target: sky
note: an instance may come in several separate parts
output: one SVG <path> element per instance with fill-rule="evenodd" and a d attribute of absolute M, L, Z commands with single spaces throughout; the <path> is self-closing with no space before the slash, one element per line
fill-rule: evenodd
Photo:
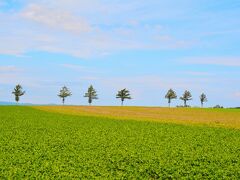
<path fill-rule="evenodd" d="M 16 84 L 21 84 L 26 92 L 25 96 L 21 97 L 21 102 L 25 103 L 46 104 L 58 104 L 62 103 L 57 94 L 62 86 L 67 86 L 71 91 L 73 95 L 66 99 L 66 104 L 87 105 L 87 99 L 83 97 L 88 87 L 92 84 L 98 93 L 99 99 L 93 102 L 94 105 L 120 105 L 119 100 L 115 98 L 117 91 L 124 88 L 129 89 L 133 99 L 126 101 L 125 105 L 134 106 L 167 106 L 165 95 L 170 88 L 174 89 L 179 97 L 172 102 L 173 106 L 184 104 L 179 98 L 185 90 L 189 90 L 193 96 L 193 100 L 188 103 L 192 106 L 200 106 L 199 95 L 204 92 L 208 97 L 207 108 L 219 104 L 225 107 L 240 107 L 240 0 L 234 0 L 105 0 L 0 0 L 0 101 L 14 101 L 14 97 L 11 93 Z"/>

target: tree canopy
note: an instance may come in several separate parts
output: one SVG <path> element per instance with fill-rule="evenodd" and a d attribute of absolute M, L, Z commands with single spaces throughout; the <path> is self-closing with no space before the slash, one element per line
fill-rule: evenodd
<path fill-rule="evenodd" d="M 123 105 L 124 100 L 127 99 L 132 99 L 130 94 L 129 89 L 128 91 L 125 87 L 125 89 L 123 89 L 119 91 L 118 92 L 116 96 L 116 98 L 120 98 L 121 100 L 121 105 Z"/>
<path fill-rule="evenodd" d="M 190 92 L 191 91 L 187 91 L 187 89 L 182 96 L 182 97 L 179 98 L 184 101 L 184 106 L 187 107 L 187 101 L 188 101 L 192 100 L 192 96 Z"/>
<path fill-rule="evenodd" d="M 64 106 L 65 100 L 65 98 L 71 96 L 72 94 L 70 90 L 65 86 L 63 86 L 61 90 L 60 88 L 60 91 L 58 95 L 61 99 L 62 97 L 62 102 Z"/>
<path fill-rule="evenodd" d="M 91 84 L 90 87 L 88 89 L 87 93 L 85 93 L 84 97 L 87 97 L 88 98 L 88 102 L 90 106 L 91 105 L 93 100 L 96 99 L 98 99 L 98 96 L 96 91 Z"/>
<path fill-rule="evenodd" d="M 205 102 L 209 101 L 207 99 L 207 97 L 203 92 L 200 96 L 201 107 L 203 107 L 204 102 Z"/>
<path fill-rule="evenodd" d="M 19 84 L 17 85 L 16 86 L 13 91 L 12 94 L 16 95 L 15 96 L 15 101 L 18 103 L 20 99 L 20 97 L 24 95 L 25 93 L 26 92 L 22 90 L 22 86 Z"/>
<path fill-rule="evenodd" d="M 171 101 L 172 99 L 176 99 L 177 97 L 176 92 L 173 90 L 171 89 L 170 88 L 165 96 L 166 99 L 168 99 L 169 108 L 170 107 Z"/>

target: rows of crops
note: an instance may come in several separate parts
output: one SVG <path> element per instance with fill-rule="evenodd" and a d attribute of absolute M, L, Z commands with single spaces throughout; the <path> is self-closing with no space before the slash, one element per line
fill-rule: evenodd
<path fill-rule="evenodd" d="M 210 178 L 219 178 L 240 179 L 240 130 L 229 129 L 189 126 L 149 122 L 110 120 L 106 118 L 100 117 L 66 115 L 41 111 L 28 107 L 0 107 L 0 178 L 50 178 L 117 178 L 178 178 L 182 177 L 203 179 Z"/>

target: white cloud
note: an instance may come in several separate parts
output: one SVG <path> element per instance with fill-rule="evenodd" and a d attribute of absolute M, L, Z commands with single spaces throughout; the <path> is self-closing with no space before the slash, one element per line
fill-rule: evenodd
<path fill-rule="evenodd" d="M 197 71 L 187 71 L 182 73 L 186 75 L 199 76 L 209 76 L 213 75 L 213 74 L 209 72 Z"/>
<path fill-rule="evenodd" d="M 236 97 L 240 98 L 240 90 L 239 92 L 235 92 L 234 95 Z"/>
<path fill-rule="evenodd" d="M 21 14 L 23 17 L 30 20 L 50 27 L 51 28 L 61 29 L 72 32 L 77 33 L 85 32 L 89 32 L 91 31 L 91 27 L 83 18 L 77 17 L 73 15 L 69 12 L 65 12 L 54 9 L 49 8 L 35 4 L 31 4 L 25 8 Z"/>
<path fill-rule="evenodd" d="M 201 89 L 203 83 L 206 84 L 212 81 L 207 78 L 195 78 L 191 79 L 181 78 L 176 78 L 172 79 L 156 76 L 135 76 L 130 77 L 111 77 L 98 80 L 103 84 L 107 86 L 117 88 L 117 89 L 127 87 L 132 87 L 132 89 L 136 89 L 140 90 L 143 89 L 145 90 L 149 88 L 151 89 L 160 90 L 164 89 L 167 90 L 170 88 L 178 89 L 182 89 L 183 90 L 191 88 L 192 89 Z"/>
<path fill-rule="evenodd" d="M 132 3 L 106 3 L 95 0 L 90 2 L 73 0 L 69 1 L 64 0 L 54 1 L 37 1 L 31 0 L 24 8 L 14 12 L 6 12 L 0 14 L 0 26 L 1 30 L 0 37 L 0 54 L 6 54 L 21 55 L 31 51 L 44 51 L 56 53 L 61 53 L 83 58 L 98 56 L 105 56 L 115 52 L 119 52 L 127 50 L 156 49 L 168 49 L 185 48 L 193 45 L 186 40 L 175 38 L 164 32 L 164 28 L 158 24 L 149 24 L 139 23 L 142 18 L 132 16 L 137 9 L 142 4 L 136 1 Z M 126 16 L 130 11 L 132 15 Z"/>
<path fill-rule="evenodd" d="M 11 65 L 7 66 L 0 66 L 0 73 L 15 73 L 23 71 L 22 70 L 22 69 L 15 66 L 9 66 Z"/>
<path fill-rule="evenodd" d="M 18 84 L 18 83 L 22 82 L 22 76 L 24 72 L 24 69 L 11 65 L 6 65 L 8 66 L 0 66 L 0 84 L 11 85 Z M 26 80 L 26 83 L 28 83 L 28 80 Z"/>
<path fill-rule="evenodd" d="M 89 68 L 87 67 L 74 64 L 61 64 L 60 66 L 65 68 L 79 72 L 86 73 L 92 73 L 90 74 L 94 73 L 98 73 L 99 71 L 97 69 Z"/>
<path fill-rule="evenodd" d="M 201 64 L 212 65 L 229 66 L 240 66 L 240 57 L 194 57 L 190 58 L 187 58 L 180 60 L 186 63 L 193 64 Z"/>
<path fill-rule="evenodd" d="M 81 71 L 86 69 L 87 68 L 82 66 L 71 64 L 63 64 L 60 66 L 74 70 Z"/>

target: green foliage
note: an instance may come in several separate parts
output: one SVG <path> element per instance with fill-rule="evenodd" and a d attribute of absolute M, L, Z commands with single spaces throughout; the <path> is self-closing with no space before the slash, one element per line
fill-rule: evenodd
<path fill-rule="evenodd" d="M 165 96 L 166 99 L 168 99 L 169 108 L 170 107 L 171 101 L 172 99 L 176 99 L 177 97 L 176 92 L 173 90 L 171 89 L 170 88 Z"/>
<path fill-rule="evenodd" d="M 17 85 L 16 86 L 13 91 L 12 94 L 14 94 L 15 98 L 15 101 L 18 103 L 20 99 L 20 97 L 24 95 L 25 93 L 26 92 L 22 90 L 22 86 L 19 84 Z"/>
<path fill-rule="evenodd" d="M 0 179 L 159 179 L 240 179 L 240 131 L 228 129 L 203 127 L 132 121 L 118 121 L 105 118 L 87 117 L 64 115 L 36 110 L 29 107 L 0 107 Z"/>
<path fill-rule="evenodd" d="M 123 105 L 124 100 L 127 99 L 132 99 L 130 94 L 129 89 L 128 91 L 125 87 L 125 89 L 123 89 L 119 91 L 118 92 L 116 96 L 116 98 L 120 98 L 121 100 L 121 104 Z"/>
<path fill-rule="evenodd" d="M 72 95 L 72 94 L 69 89 L 65 86 L 63 87 L 62 88 L 59 93 L 58 95 L 61 99 L 62 97 L 62 102 L 64 105 L 66 97 L 68 97 Z"/>
<path fill-rule="evenodd" d="M 223 109 L 224 107 L 219 105 L 215 105 L 213 108 L 219 109 Z"/>
<path fill-rule="evenodd" d="M 98 99 L 98 96 L 96 91 L 91 84 L 89 88 L 88 87 L 88 91 L 89 92 L 85 93 L 84 97 L 87 97 L 88 98 L 88 102 L 91 106 L 93 100 L 96 99 Z"/>
<path fill-rule="evenodd" d="M 186 90 L 183 95 L 183 96 L 179 98 L 184 101 L 184 106 L 187 107 L 187 101 L 188 101 L 192 100 L 192 96 L 190 92 L 191 91 L 188 91 Z"/>
<path fill-rule="evenodd" d="M 205 102 L 209 101 L 207 100 L 207 96 L 203 93 L 200 95 L 200 100 L 202 108 L 204 103 Z"/>

